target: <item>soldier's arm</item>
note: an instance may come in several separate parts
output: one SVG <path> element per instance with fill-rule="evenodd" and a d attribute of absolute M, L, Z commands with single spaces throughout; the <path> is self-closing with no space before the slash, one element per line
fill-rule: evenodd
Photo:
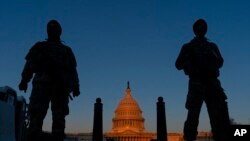
<path fill-rule="evenodd" d="M 185 57 L 186 59 L 185 55 L 186 57 L 187 47 L 186 45 L 182 45 L 184 46 L 182 47 L 179 55 L 175 63 L 176 68 L 179 70 L 180 70 L 184 69 Z"/>
<path fill-rule="evenodd" d="M 213 44 L 213 48 L 215 52 L 218 59 L 218 68 L 221 68 L 223 66 L 224 60 L 216 44 Z"/>
<path fill-rule="evenodd" d="M 25 58 L 26 60 L 26 62 L 23 70 L 21 76 L 22 74 L 22 81 L 27 83 L 32 79 L 35 67 L 35 63 L 34 63 L 35 58 L 37 55 L 39 51 L 38 49 L 41 43 L 39 42 L 35 44 L 29 51 Z"/>
<path fill-rule="evenodd" d="M 21 75 L 22 75 L 22 81 L 26 83 L 28 83 L 31 79 L 33 77 L 32 62 L 29 60 L 27 60 L 25 64 L 24 68 Z"/>
<path fill-rule="evenodd" d="M 79 81 L 77 69 L 77 63 L 74 55 L 71 49 L 69 47 L 69 54 L 71 61 L 72 66 L 73 80 L 73 84 L 74 82 L 73 86 L 73 90 L 79 91 Z"/>

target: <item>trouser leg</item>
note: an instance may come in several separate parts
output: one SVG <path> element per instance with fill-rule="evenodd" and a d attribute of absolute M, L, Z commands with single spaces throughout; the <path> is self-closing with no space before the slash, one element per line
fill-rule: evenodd
<path fill-rule="evenodd" d="M 59 97 L 54 97 L 56 98 L 52 100 L 52 107 L 51 105 L 53 119 L 52 128 L 52 135 L 55 140 L 56 141 L 63 141 L 63 140 L 65 136 L 64 129 L 65 131 L 65 120 L 66 114 L 67 116 L 69 112 L 68 103 L 68 97 L 66 96 L 57 96 Z"/>
<path fill-rule="evenodd" d="M 34 88 L 31 95 L 30 100 L 28 114 L 29 114 L 30 122 L 27 135 L 27 139 L 28 141 L 32 141 L 37 140 L 35 141 L 41 140 L 42 132 L 43 121 L 47 113 L 47 112 L 49 105 L 49 99 L 43 95 L 43 90 L 39 89 L 35 87 Z"/>
<path fill-rule="evenodd" d="M 198 126 L 199 122 L 200 107 L 196 107 L 198 108 L 189 109 L 188 112 L 187 118 L 184 124 L 184 139 L 189 141 L 190 139 L 190 141 L 195 140 L 198 132 L 197 131 Z"/>
<path fill-rule="evenodd" d="M 217 79 L 213 81 L 210 82 L 214 82 L 209 85 L 209 91 L 205 100 L 206 104 L 207 104 L 207 108 L 210 120 L 211 127 L 212 129 L 214 141 L 229 140 L 228 135 L 229 137 L 230 127 L 230 123 L 228 109 L 227 103 L 226 101 L 227 97 L 224 92 L 223 88 L 222 88 L 219 80 Z"/>
<path fill-rule="evenodd" d="M 187 118 L 184 124 L 184 139 L 190 141 L 195 140 L 198 132 L 197 130 L 199 122 L 199 117 L 202 105 L 202 102 L 204 102 L 200 99 L 195 99 L 197 100 L 192 102 L 194 103 L 189 104 L 188 108 L 187 106 L 188 111 Z"/>
<path fill-rule="evenodd" d="M 207 108 L 210 120 L 211 128 L 212 126 L 213 137 L 215 141 L 228 140 L 229 130 L 230 126 L 229 115 L 228 111 L 227 102 L 226 101 L 219 98 L 217 98 L 212 101 L 207 102 Z"/>
<path fill-rule="evenodd" d="M 198 132 L 197 130 L 199 122 L 199 117 L 203 101 L 202 94 L 202 88 L 199 82 L 189 81 L 189 91 L 187 97 L 186 104 L 185 106 L 188 111 L 187 118 L 184 124 L 184 139 L 188 141 L 192 141 L 195 140 Z"/>

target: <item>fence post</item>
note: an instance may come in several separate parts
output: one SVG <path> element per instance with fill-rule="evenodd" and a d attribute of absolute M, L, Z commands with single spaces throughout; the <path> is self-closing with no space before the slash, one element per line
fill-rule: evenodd
<path fill-rule="evenodd" d="M 103 104 L 101 102 L 101 98 L 97 98 L 96 101 L 96 103 L 94 105 L 94 116 L 93 131 L 92 141 L 103 141 L 103 114 L 102 116 Z"/>
<path fill-rule="evenodd" d="M 166 118 L 165 111 L 165 102 L 163 101 L 163 97 L 158 97 L 157 108 L 157 141 L 168 141 L 167 136 Z"/>

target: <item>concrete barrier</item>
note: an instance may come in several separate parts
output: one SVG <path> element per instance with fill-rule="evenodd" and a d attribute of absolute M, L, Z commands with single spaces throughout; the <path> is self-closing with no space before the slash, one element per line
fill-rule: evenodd
<path fill-rule="evenodd" d="M 15 141 L 15 106 L 11 104 L 7 103 L 3 101 L 0 101 L 0 141 Z"/>

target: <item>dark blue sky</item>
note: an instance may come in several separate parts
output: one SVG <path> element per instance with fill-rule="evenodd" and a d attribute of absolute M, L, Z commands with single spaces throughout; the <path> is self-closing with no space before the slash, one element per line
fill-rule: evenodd
<path fill-rule="evenodd" d="M 182 131 L 183 125 L 187 112 L 184 107 L 187 91 L 187 78 L 182 71 L 177 71 L 174 65 L 177 56 L 182 45 L 194 37 L 192 30 L 193 22 L 199 18 L 204 18 L 208 24 L 208 30 L 207 37 L 218 45 L 225 62 L 219 78 L 228 97 L 230 116 L 238 122 L 245 124 L 250 122 L 250 63 L 250 1 L 241 2 L 222 0 L 199 1 L 173 0 L 160 1 L 154 0 L 102 0 L 98 1 L 90 0 L 37 0 L 15 1 L 3 0 L 0 5 L 0 77 L 0 86 L 8 85 L 17 90 L 18 95 L 23 95 L 27 100 L 30 95 L 31 82 L 27 94 L 19 91 L 17 86 L 21 78 L 21 72 L 25 62 L 24 58 L 31 46 L 36 42 L 46 39 L 46 24 L 51 19 L 56 19 L 61 23 L 63 30 L 62 39 L 64 43 L 72 47 L 78 62 L 78 70 L 80 81 L 81 96 L 70 102 L 70 114 L 67 118 L 66 132 L 91 132 L 93 123 L 93 105 L 97 97 L 101 97 L 104 104 L 104 132 L 111 130 L 114 111 L 119 101 L 125 95 L 126 81 L 130 81 L 133 95 L 140 105 L 144 115 L 146 130 L 156 132 L 156 104 L 158 96 L 163 96 L 166 103 L 167 122 L 169 131 Z M 209 131 L 210 127 L 205 105 L 203 105 L 200 121 L 199 129 Z M 51 130 L 51 112 L 49 111 L 45 121 L 45 130 Z"/>

